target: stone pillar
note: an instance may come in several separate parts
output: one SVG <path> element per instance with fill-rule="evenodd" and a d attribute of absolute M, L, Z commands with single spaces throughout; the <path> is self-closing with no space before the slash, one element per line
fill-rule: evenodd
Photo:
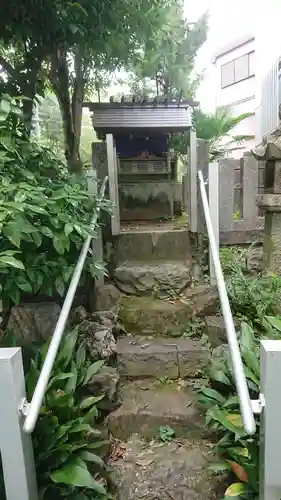
<path fill-rule="evenodd" d="M 274 273 L 281 275 L 281 160 L 268 160 L 265 165 L 265 183 L 264 194 L 262 194 L 259 203 L 261 207 L 265 212 L 264 254 L 265 262 L 267 268 Z"/>

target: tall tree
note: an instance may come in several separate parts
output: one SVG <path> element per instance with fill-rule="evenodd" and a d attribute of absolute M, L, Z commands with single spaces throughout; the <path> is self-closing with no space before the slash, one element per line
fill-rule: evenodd
<path fill-rule="evenodd" d="M 148 39 L 152 45 L 166 22 L 166 15 L 173 0 L 88 0 L 49 0 L 45 2 L 38 0 L 10 0 L 8 4 L 0 5 L 0 39 L 1 45 L 0 64 L 8 77 L 4 84 L 8 84 L 20 94 L 28 97 L 26 118 L 27 128 L 31 128 L 32 106 L 36 94 L 42 93 L 48 80 L 58 100 L 62 116 L 65 145 L 65 153 L 70 171 L 81 173 L 82 165 L 79 152 L 83 101 L 88 84 L 93 80 L 98 81 L 97 74 L 103 70 L 111 70 L 132 61 Z M 15 55 L 14 61 L 11 55 Z"/>
<path fill-rule="evenodd" d="M 163 32 L 159 32 L 153 43 L 148 39 L 146 43 L 143 51 L 141 51 L 129 76 L 128 83 L 131 88 L 131 92 L 139 93 L 152 94 L 160 96 L 191 98 L 195 91 L 199 81 L 194 69 L 195 62 L 195 58 L 199 49 L 206 39 L 207 29 L 207 16 L 203 15 L 196 23 L 189 23 L 184 19 L 183 12 L 183 3 L 169 7 L 166 12 L 167 16 L 163 36 Z"/>

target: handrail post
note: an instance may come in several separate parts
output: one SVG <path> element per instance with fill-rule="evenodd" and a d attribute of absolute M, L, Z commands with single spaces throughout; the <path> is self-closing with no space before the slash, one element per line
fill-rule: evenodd
<path fill-rule="evenodd" d="M 0 348 L 0 389 L 1 411 L 0 440 L 0 447 L 5 486 L 6 496 L 7 500 L 37 500 L 38 498 L 34 460 L 31 436 L 23 432 L 23 422 L 24 418 L 19 409 L 26 396 L 25 389 L 25 383 L 21 351 L 21 348 Z"/>
<path fill-rule="evenodd" d="M 281 418 L 281 399 L 279 390 L 281 373 L 281 340 L 262 340 L 260 348 L 260 390 L 264 404 L 262 406 L 260 428 L 260 464 L 259 474 L 260 494 L 259 496 L 260 500 L 280 500 L 281 496 L 281 476 L 280 472 L 281 440 L 280 426 Z"/>
<path fill-rule="evenodd" d="M 244 428 L 247 434 L 252 435 L 256 433 L 256 426 L 246 378 L 238 342 L 231 311 L 225 282 L 220 261 L 219 252 L 216 242 L 208 201 L 203 174 L 199 170 L 198 175 L 203 208 L 212 256 L 221 306 L 223 316 L 225 324 L 230 356 L 232 363 L 236 387 L 238 394 L 242 419 Z"/>
<path fill-rule="evenodd" d="M 208 187 L 209 203 L 210 213 L 217 247 L 219 250 L 219 166 L 218 162 L 208 164 Z M 209 263 L 210 285 L 216 285 L 216 277 L 214 265 L 213 261 L 213 257 L 210 242 L 209 245 Z"/>

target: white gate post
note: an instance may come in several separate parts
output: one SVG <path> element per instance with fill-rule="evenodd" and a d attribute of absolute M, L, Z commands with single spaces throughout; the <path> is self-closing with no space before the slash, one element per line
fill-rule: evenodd
<path fill-rule="evenodd" d="M 188 163 L 189 165 L 189 177 L 188 175 L 189 183 L 189 201 L 188 199 L 189 207 L 188 213 L 189 223 L 189 228 L 191 232 L 197 232 L 197 212 L 198 208 L 197 199 L 197 164 L 197 142 L 196 131 L 191 129 L 190 132 L 190 136 L 189 159 Z"/>
<path fill-rule="evenodd" d="M 218 250 L 219 252 L 219 246 L 220 242 L 219 231 L 219 165 L 217 162 L 208 165 L 208 198 L 211 218 L 215 239 Z M 216 279 L 213 261 L 210 245 L 209 246 L 209 265 L 210 281 L 211 285 L 216 285 Z"/>
<path fill-rule="evenodd" d="M 109 188 L 109 192 L 110 200 L 113 204 L 113 209 L 111 219 L 112 235 L 116 235 L 120 234 L 120 227 L 119 204 L 118 181 L 116 151 L 114 143 L 114 139 L 112 134 L 106 134 L 107 158 L 108 168 Z"/>
<path fill-rule="evenodd" d="M 21 350 L 20 348 L 0 348 L 0 399 L 1 403 L 0 410 L 0 447 L 6 495 L 7 500 L 38 500 L 38 494 L 31 436 L 23 432 L 23 417 L 20 413 L 19 409 L 26 396 Z"/>
<path fill-rule="evenodd" d="M 281 464 L 280 460 L 281 452 L 281 435 L 280 431 L 281 413 L 280 383 L 281 371 L 281 340 L 262 340 L 260 348 L 260 391 L 264 403 L 261 414 L 260 431 L 260 468 L 259 472 L 260 494 L 260 500 L 280 500 L 281 496 Z"/>

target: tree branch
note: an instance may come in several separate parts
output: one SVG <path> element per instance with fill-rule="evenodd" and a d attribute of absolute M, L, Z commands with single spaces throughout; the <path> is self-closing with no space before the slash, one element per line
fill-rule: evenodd
<path fill-rule="evenodd" d="M 10 76 L 14 76 L 16 72 L 12 65 L 1 55 L 0 56 L 0 65 Z"/>

